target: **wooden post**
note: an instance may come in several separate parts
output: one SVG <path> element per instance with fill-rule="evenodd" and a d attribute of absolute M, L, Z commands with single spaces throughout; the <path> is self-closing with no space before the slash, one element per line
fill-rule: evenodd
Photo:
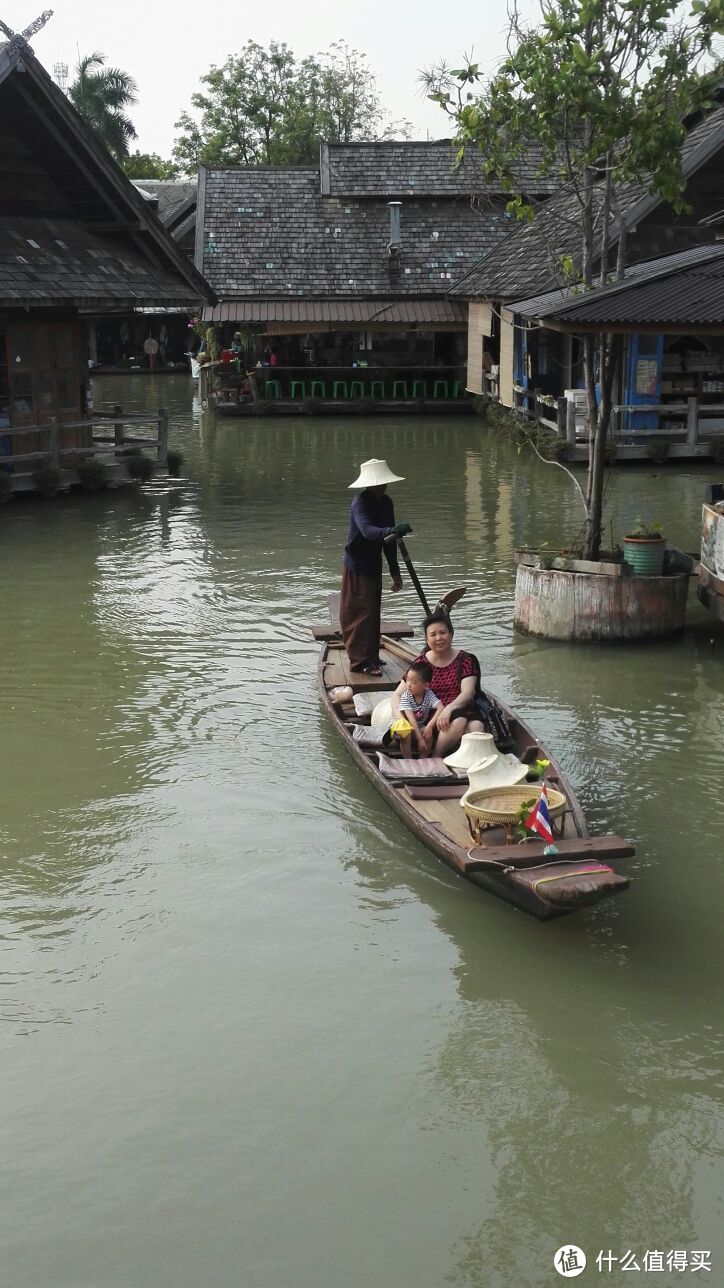
<path fill-rule="evenodd" d="M 695 447 L 698 442 L 698 398 L 695 396 L 687 398 L 687 421 L 686 442 L 688 447 Z"/>
<path fill-rule="evenodd" d="M 58 432 L 58 425 L 56 417 L 50 417 L 48 424 L 49 464 L 51 468 L 60 469 L 59 437 Z"/>
<path fill-rule="evenodd" d="M 160 408 L 158 415 L 158 451 L 157 456 L 158 464 L 167 468 L 168 460 L 168 424 L 169 416 L 167 408 Z"/>
<path fill-rule="evenodd" d="M 557 431 L 559 437 L 565 439 L 567 432 L 567 410 L 568 400 L 565 398 L 557 398 Z"/>
<path fill-rule="evenodd" d="M 125 429 L 122 420 L 119 419 L 114 422 L 114 441 L 115 449 L 122 448 L 125 441 Z M 121 405 L 114 405 L 114 416 L 122 418 L 123 410 Z"/>
<path fill-rule="evenodd" d="M 566 437 L 569 448 L 575 449 L 576 445 L 576 405 L 574 401 L 566 400 Z"/>

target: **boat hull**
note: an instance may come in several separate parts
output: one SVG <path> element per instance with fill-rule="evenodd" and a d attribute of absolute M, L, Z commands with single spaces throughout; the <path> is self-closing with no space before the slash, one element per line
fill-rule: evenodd
<path fill-rule="evenodd" d="M 609 860 L 634 854 L 634 846 L 618 837 L 590 838 L 581 806 L 565 775 L 521 719 L 500 702 L 515 730 L 518 753 L 525 748 L 529 761 L 543 757 L 551 762 L 545 777 L 565 794 L 568 806 L 566 821 L 567 835 L 557 841 L 558 854 L 555 859 L 543 854 L 544 844 L 534 840 L 524 846 L 507 846 L 499 832 L 490 832 L 490 845 L 478 846 L 464 835 L 464 816 L 458 800 L 441 800 L 448 793 L 430 789 L 436 799 L 428 801 L 415 787 L 384 778 L 373 756 L 353 739 L 349 715 L 335 706 L 328 692 L 340 678 L 353 679 L 353 689 L 394 689 L 398 680 L 393 672 L 387 682 L 369 682 L 366 677 L 339 676 L 341 651 L 331 640 L 324 641 L 317 672 L 320 696 L 331 725 L 359 770 L 411 832 L 449 868 L 478 887 L 541 920 L 554 919 L 628 889 L 629 880 L 609 868 Z M 382 641 L 403 669 L 416 654 L 399 641 Z"/>

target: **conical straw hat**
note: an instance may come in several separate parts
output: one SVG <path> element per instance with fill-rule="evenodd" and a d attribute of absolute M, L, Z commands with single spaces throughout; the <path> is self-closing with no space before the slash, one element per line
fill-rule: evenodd
<path fill-rule="evenodd" d="M 471 792 L 491 787 L 516 785 L 525 779 L 529 768 L 512 754 L 497 754 L 489 757 L 468 769 L 468 778 Z"/>
<path fill-rule="evenodd" d="M 496 754 L 495 742 L 491 734 L 480 732 L 464 733 L 458 750 L 445 758 L 445 764 L 455 771 L 466 772 L 470 767 L 478 764 L 483 760 Z"/>
<path fill-rule="evenodd" d="M 353 489 L 362 489 L 403 480 L 405 476 L 397 476 L 389 468 L 386 461 L 382 459 L 373 458 L 361 464 L 359 477 L 348 488 Z"/>

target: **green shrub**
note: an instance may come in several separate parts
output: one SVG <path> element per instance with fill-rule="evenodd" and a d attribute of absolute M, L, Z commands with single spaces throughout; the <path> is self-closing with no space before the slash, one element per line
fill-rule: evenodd
<path fill-rule="evenodd" d="M 95 456 L 88 456 L 82 458 L 77 465 L 78 480 L 82 490 L 89 492 L 96 492 L 106 487 L 108 483 L 108 470 L 106 464 Z"/>
<path fill-rule="evenodd" d="M 668 439 L 661 437 L 653 437 L 646 443 L 646 456 L 654 462 L 661 464 L 668 458 L 671 445 Z"/>
<path fill-rule="evenodd" d="M 35 469 L 33 476 L 36 490 L 44 497 L 49 499 L 54 497 L 60 489 L 61 483 L 61 474 L 58 468 L 48 463 L 43 463 Z"/>
<path fill-rule="evenodd" d="M 184 463 L 184 458 L 182 453 L 176 449 L 170 449 L 167 454 L 167 465 L 169 477 L 178 478 L 182 471 Z"/>
<path fill-rule="evenodd" d="M 140 449 L 127 455 L 126 460 L 126 464 L 129 475 L 132 479 L 139 481 L 148 481 L 153 475 L 155 466 L 152 458 L 148 455 L 142 453 Z"/>

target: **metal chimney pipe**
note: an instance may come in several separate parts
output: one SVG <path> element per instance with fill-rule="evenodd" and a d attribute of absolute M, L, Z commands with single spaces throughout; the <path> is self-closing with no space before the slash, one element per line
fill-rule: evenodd
<path fill-rule="evenodd" d="M 391 201 L 387 203 L 389 212 L 389 235 L 388 254 L 393 257 L 399 256 L 401 247 L 401 207 L 402 203 L 399 201 Z"/>

